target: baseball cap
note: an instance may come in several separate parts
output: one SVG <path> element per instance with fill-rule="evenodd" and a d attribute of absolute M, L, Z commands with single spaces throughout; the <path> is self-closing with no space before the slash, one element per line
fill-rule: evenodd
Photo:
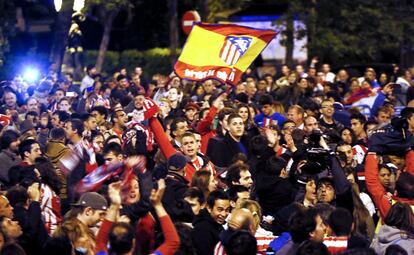
<path fill-rule="evenodd" d="M 186 157 L 186 156 L 181 153 L 177 152 L 168 158 L 168 163 L 167 161 L 168 169 L 168 170 L 173 171 L 178 171 L 184 168 L 187 163 L 191 161 Z"/>
<path fill-rule="evenodd" d="M 327 183 L 331 184 L 332 187 L 335 188 L 334 181 L 334 179 L 332 177 L 328 176 L 324 177 L 323 177 L 318 180 L 317 186 L 319 189 L 320 185 L 322 185 L 324 183 L 326 184 Z"/>
<path fill-rule="evenodd" d="M 91 207 L 92 209 L 99 210 L 105 210 L 108 208 L 108 204 L 105 198 L 101 195 L 95 192 L 86 192 L 88 193 L 84 193 L 80 198 L 77 203 L 71 205 L 74 206 Z"/>
<path fill-rule="evenodd" d="M 193 109 L 197 111 L 201 108 L 197 105 L 197 104 L 193 102 L 190 102 L 186 104 L 185 109 L 186 110 L 191 109 Z"/>

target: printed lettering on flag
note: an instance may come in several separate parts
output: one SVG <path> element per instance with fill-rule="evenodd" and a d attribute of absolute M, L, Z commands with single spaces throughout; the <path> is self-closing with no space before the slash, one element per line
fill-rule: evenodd
<path fill-rule="evenodd" d="M 265 30 L 231 24 L 215 24 L 199 23 L 194 25 L 180 56 L 174 66 L 174 71 L 180 78 L 195 81 L 203 81 L 209 79 L 214 79 L 220 82 L 235 85 L 238 83 L 242 75 L 255 59 L 278 33 L 273 30 Z"/>
<path fill-rule="evenodd" d="M 252 38 L 244 36 L 227 36 L 222 48 L 220 52 L 220 58 L 224 61 L 225 61 L 227 65 L 231 66 L 235 64 L 236 64 L 239 59 L 246 51 L 250 46 L 252 39 Z"/>

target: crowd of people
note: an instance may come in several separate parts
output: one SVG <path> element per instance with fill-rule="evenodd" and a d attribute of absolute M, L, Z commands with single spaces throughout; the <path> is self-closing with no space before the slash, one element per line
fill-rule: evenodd
<path fill-rule="evenodd" d="M 139 66 L 131 70 L 124 68 L 106 77 L 90 66 L 81 82 L 75 82 L 71 74 L 49 75 L 36 82 L 28 82 L 17 75 L 13 80 L 1 82 L 0 93 L 0 183 L 0 254 L 155 254 L 242 255 L 265 254 L 414 254 L 414 78 L 410 69 L 392 73 L 378 73 L 368 66 L 361 77 L 354 77 L 344 69 L 332 73 L 329 63 L 320 65 L 314 58 L 309 66 L 298 65 L 294 67 L 282 65 L 276 74 L 260 74 L 254 69 L 248 69 L 235 87 L 212 80 L 197 82 L 183 80 L 173 74 L 147 77 Z"/>

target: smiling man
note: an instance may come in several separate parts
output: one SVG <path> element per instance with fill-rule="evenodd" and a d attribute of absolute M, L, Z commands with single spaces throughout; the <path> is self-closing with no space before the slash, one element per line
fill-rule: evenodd
<path fill-rule="evenodd" d="M 220 241 L 219 236 L 220 232 L 224 230 L 223 226 L 226 222 L 226 218 L 227 218 L 230 212 L 230 201 L 228 195 L 224 192 L 219 190 L 211 192 L 207 200 L 207 204 L 206 209 L 201 210 L 200 214 L 196 218 L 194 222 L 194 228 L 191 234 L 194 246 L 196 250 L 198 255 L 209 255 L 214 254 L 214 248 L 216 244 Z"/>

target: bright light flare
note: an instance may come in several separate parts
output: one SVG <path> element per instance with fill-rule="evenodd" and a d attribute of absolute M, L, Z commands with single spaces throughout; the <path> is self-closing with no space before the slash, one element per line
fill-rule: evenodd
<path fill-rule="evenodd" d="M 59 12 L 61 10 L 62 6 L 62 0 L 54 0 L 54 5 L 56 12 Z"/>
<path fill-rule="evenodd" d="M 75 12 L 79 12 L 84 8 L 85 4 L 85 0 L 75 0 L 73 5 L 73 9 Z"/>
<path fill-rule="evenodd" d="M 24 80 L 28 81 L 29 82 L 33 82 L 38 80 L 40 74 L 38 70 L 34 68 L 28 68 L 24 71 L 23 76 Z"/>

